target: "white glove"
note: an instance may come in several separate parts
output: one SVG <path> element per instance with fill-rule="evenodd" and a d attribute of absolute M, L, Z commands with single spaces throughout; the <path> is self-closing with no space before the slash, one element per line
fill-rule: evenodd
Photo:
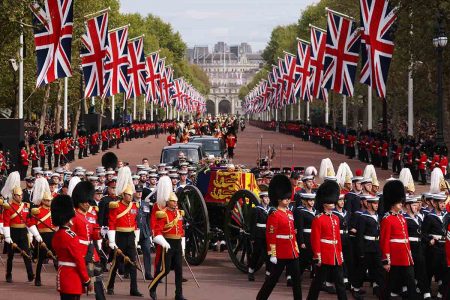
<path fill-rule="evenodd" d="M 166 251 L 171 248 L 170 245 L 162 235 L 159 235 L 153 238 L 153 242 L 162 246 Z"/>
<path fill-rule="evenodd" d="M 101 235 L 104 239 L 105 237 L 106 239 L 107 235 L 109 228 L 106 226 L 102 226 L 101 229 Z"/>
<path fill-rule="evenodd" d="M 183 257 L 185 256 L 185 252 L 186 242 L 185 237 L 182 237 L 181 242 L 182 251 L 182 255 Z"/>
<path fill-rule="evenodd" d="M 0 235 L 4 235 L 3 224 L 4 223 L 0 223 Z"/>
<path fill-rule="evenodd" d="M 98 240 L 96 241 L 98 249 L 100 252 L 102 249 L 102 240 Z"/>
<path fill-rule="evenodd" d="M 109 242 L 109 247 L 114 250 L 116 248 L 118 248 L 115 242 L 115 238 L 116 232 L 115 230 L 108 230 L 107 234 Z"/>
<path fill-rule="evenodd" d="M 135 244 L 137 248 L 138 246 L 138 245 L 140 238 L 140 229 L 136 229 L 134 232 L 135 236 Z"/>
<path fill-rule="evenodd" d="M 43 240 L 36 226 L 37 225 L 31 225 L 33 226 L 29 227 L 29 232 L 31 233 L 38 243 L 41 243 Z"/>
<path fill-rule="evenodd" d="M 273 264 L 277 264 L 277 257 L 273 256 L 270 257 L 270 262 Z"/>
<path fill-rule="evenodd" d="M 13 242 L 11 238 L 10 231 L 10 227 L 4 227 L 3 229 L 5 238 L 5 242 L 9 244 L 12 244 Z"/>

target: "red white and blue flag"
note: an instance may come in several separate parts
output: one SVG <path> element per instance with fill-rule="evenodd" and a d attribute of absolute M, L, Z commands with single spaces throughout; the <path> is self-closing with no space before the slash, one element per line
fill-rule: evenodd
<path fill-rule="evenodd" d="M 310 44 L 307 42 L 302 40 L 298 40 L 297 47 L 296 66 L 295 85 L 295 93 L 298 98 L 306 101 L 310 101 L 312 100 L 310 88 L 310 73 L 311 51 Z"/>
<path fill-rule="evenodd" d="M 310 84 L 311 96 L 317 99 L 320 99 L 326 101 L 328 100 L 328 91 L 322 87 L 324 70 L 324 61 L 326 45 L 326 32 L 318 27 L 311 26 L 311 59 L 310 66 L 311 72 L 310 77 L 311 79 Z"/>
<path fill-rule="evenodd" d="M 295 99 L 295 89 L 296 67 L 296 59 L 295 55 L 289 53 L 285 53 L 284 66 L 285 70 L 283 78 L 284 80 L 284 91 L 286 104 L 291 104 L 296 102 Z"/>
<path fill-rule="evenodd" d="M 391 7 L 388 0 L 360 0 L 361 27 L 362 31 L 361 47 L 362 65 L 360 82 L 368 85 L 375 89 L 380 97 L 386 97 L 386 86 L 390 64 L 394 50 L 393 34 L 394 32 L 393 24 L 397 18 L 396 9 Z"/>
<path fill-rule="evenodd" d="M 37 82 L 36 86 L 39 87 L 52 82 L 59 78 L 72 77 L 71 60 L 72 34 L 73 30 L 73 0 L 45 0 L 45 7 L 43 8 L 36 2 L 29 5 L 34 15 L 33 21 L 34 25 L 34 40 L 36 49 L 37 61 Z"/>
<path fill-rule="evenodd" d="M 85 23 L 86 29 L 86 33 L 82 35 L 81 39 L 82 43 L 81 54 L 80 53 L 85 85 L 85 90 L 84 94 L 85 98 L 96 96 L 102 96 L 104 91 L 104 60 L 106 56 L 107 44 L 108 22 L 108 12 L 106 11 L 97 16 L 89 19 Z"/>
<path fill-rule="evenodd" d="M 354 88 L 354 84 L 359 56 L 360 42 L 360 30 L 356 26 L 355 22 L 349 18 L 333 11 L 328 10 L 327 25 L 327 37 L 325 57 L 324 68 L 324 78 L 323 87 L 329 90 L 333 90 L 338 93 L 348 96 L 353 96 Z"/>
<path fill-rule="evenodd" d="M 108 32 L 108 44 L 104 67 L 105 69 L 105 89 L 103 97 L 112 96 L 122 92 L 126 93 L 128 90 L 128 74 L 127 76 L 129 62 L 128 61 L 128 49 L 127 45 L 128 35 L 128 26 L 118 28 Z"/>
<path fill-rule="evenodd" d="M 153 103 L 157 103 L 160 97 L 159 81 L 161 77 L 159 66 L 159 52 L 155 52 L 150 54 L 150 55 L 146 57 L 146 68 L 147 72 L 146 85 L 146 101 L 148 102 L 152 101 Z"/>
<path fill-rule="evenodd" d="M 128 86 L 127 99 L 137 97 L 145 93 L 146 87 L 146 77 L 147 79 L 146 63 L 144 53 L 144 44 L 143 37 L 139 37 L 128 41 L 128 57 L 129 61 L 128 74 Z"/>

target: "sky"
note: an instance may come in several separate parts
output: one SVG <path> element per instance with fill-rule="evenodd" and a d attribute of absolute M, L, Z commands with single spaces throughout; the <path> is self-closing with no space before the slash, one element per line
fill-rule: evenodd
<path fill-rule="evenodd" d="M 159 16 L 166 22 L 170 23 L 176 31 L 179 31 L 189 48 L 195 45 L 210 45 L 210 50 L 217 41 L 223 41 L 230 45 L 248 42 L 254 50 L 263 50 L 268 42 L 272 29 L 278 25 L 285 25 L 297 22 L 302 10 L 309 5 L 317 2 L 317 0 L 161 0 L 120 0 L 122 13 L 139 13 L 145 16 L 150 13 Z"/>

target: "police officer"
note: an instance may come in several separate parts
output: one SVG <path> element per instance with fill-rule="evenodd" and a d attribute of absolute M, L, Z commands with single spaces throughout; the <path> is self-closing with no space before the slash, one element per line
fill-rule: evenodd
<path fill-rule="evenodd" d="M 311 269 L 312 265 L 312 259 L 313 255 L 311 247 L 311 229 L 312 223 L 316 215 L 316 211 L 314 207 L 316 194 L 308 193 L 300 193 L 301 204 L 297 207 L 293 211 L 295 223 L 295 227 L 297 231 L 296 237 L 300 252 L 299 254 L 300 274 L 302 275 L 305 269 Z"/>
<path fill-rule="evenodd" d="M 266 269 L 266 276 L 270 275 L 270 269 L 269 271 L 270 264 L 269 257 L 267 253 L 266 238 L 266 226 L 268 215 L 271 209 L 269 205 L 270 199 L 269 201 L 268 192 L 260 192 L 259 195 L 260 199 L 260 203 L 253 208 L 253 212 L 252 217 L 250 224 L 250 234 L 252 242 L 252 249 L 253 249 L 250 262 L 249 261 L 248 276 L 248 281 L 255 281 L 254 273 L 257 266 L 260 261 L 264 258 L 265 265 Z"/>

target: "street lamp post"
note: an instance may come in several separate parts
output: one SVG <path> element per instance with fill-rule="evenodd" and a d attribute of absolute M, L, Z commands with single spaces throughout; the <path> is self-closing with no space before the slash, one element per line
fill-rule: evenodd
<path fill-rule="evenodd" d="M 443 93 L 443 50 L 446 46 L 448 40 L 445 34 L 443 26 L 443 19 L 442 12 L 439 12 L 437 17 L 438 19 L 438 27 L 436 36 L 433 39 L 433 44 L 437 51 L 437 105 L 436 109 L 437 113 L 437 131 L 436 142 L 437 146 L 444 146 L 443 127 L 443 114 L 444 110 Z"/>
<path fill-rule="evenodd" d="M 85 107 L 85 103 L 83 85 L 83 70 L 81 66 L 80 66 L 79 72 L 80 70 L 80 97 L 81 101 L 80 106 L 80 114 L 78 126 L 80 132 L 84 132 L 86 131 L 84 121 Z"/>

